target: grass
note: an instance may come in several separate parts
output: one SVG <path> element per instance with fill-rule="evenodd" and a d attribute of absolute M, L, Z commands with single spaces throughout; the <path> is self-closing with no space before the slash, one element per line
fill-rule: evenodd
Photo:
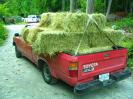
<path fill-rule="evenodd" d="M 19 22 L 15 24 L 19 25 L 26 25 L 28 23 L 24 22 Z"/>
<path fill-rule="evenodd" d="M 4 44 L 5 41 L 8 35 L 7 36 L 7 32 L 3 24 L 1 22 L 0 25 L 0 45 Z"/>

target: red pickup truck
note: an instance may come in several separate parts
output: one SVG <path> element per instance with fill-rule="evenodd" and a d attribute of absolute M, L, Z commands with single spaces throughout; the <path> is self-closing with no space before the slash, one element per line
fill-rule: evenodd
<path fill-rule="evenodd" d="M 116 82 L 127 78 L 127 77 L 131 76 L 131 71 L 126 69 L 127 65 L 127 55 L 128 51 L 126 48 L 118 47 L 113 47 L 113 50 L 102 52 L 95 53 L 91 54 L 78 55 L 76 56 L 69 53 L 59 53 L 58 55 L 51 57 L 50 57 L 43 55 L 35 55 L 37 54 L 32 51 L 32 46 L 27 44 L 18 33 L 16 33 L 13 39 L 13 45 L 15 46 L 16 56 L 18 58 L 24 56 L 34 63 L 37 67 L 41 69 L 43 78 L 44 78 L 44 81 L 49 84 L 54 84 L 59 79 L 70 85 L 74 87 L 74 92 L 78 94 L 81 94 L 85 92 L 99 88 L 104 87 L 111 85 Z"/>

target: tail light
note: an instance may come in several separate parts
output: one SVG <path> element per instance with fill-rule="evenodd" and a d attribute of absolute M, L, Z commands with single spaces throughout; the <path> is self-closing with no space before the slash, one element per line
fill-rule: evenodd
<path fill-rule="evenodd" d="M 69 71 L 69 76 L 72 77 L 77 77 L 78 75 L 78 63 L 76 62 L 72 62 L 71 64 L 70 62 Z"/>

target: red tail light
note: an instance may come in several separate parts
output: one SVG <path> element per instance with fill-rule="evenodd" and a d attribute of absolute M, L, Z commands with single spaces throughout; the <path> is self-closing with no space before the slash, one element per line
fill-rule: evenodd
<path fill-rule="evenodd" d="M 77 77 L 78 75 L 78 63 L 74 62 L 72 63 L 70 63 L 69 70 L 69 76 L 72 77 Z"/>

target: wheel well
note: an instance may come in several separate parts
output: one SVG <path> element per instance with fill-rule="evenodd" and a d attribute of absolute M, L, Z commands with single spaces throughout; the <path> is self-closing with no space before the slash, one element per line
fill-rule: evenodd
<path fill-rule="evenodd" d="M 13 46 L 16 46 L 16 44 L 17 43 L 13 42 Z"/>
<path fill-rule="evenodd" d="M 38 61 L 38 65 L 39 69 L 42 69 L 44 64 L 47 64 L 44 60 L 40 59 Z"/>

